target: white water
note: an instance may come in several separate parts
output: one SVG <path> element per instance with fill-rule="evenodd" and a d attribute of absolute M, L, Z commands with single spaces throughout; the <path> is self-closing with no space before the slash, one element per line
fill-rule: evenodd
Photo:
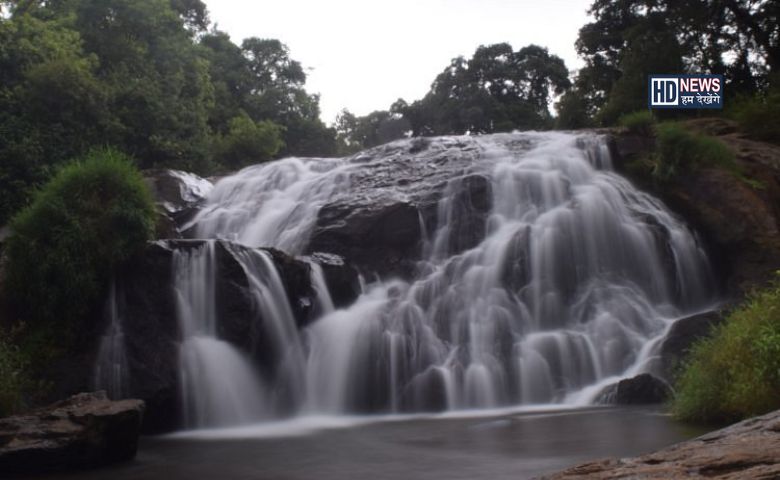
<path fill-rule="evenodd" d="M 416 281 L 389 280 L 373 284 L 351 307 L 334 311 L 320 270 L 313 269 L 322 317 L 300 333 L 285 302 L 283 286 L 268 257 L 246 253 L 236 256 L 246 271 L 267 318 L 273 318 L 268 332 L 278 354 L 274 375 L 265 384 L 238 351 L 215 337 L 212 272 L 194 256 L 179 264 L 182 326 L 186 326 L 182 360 L 186 402 L 195 403 L 192 426 L 243 423 L 256 415 L 275 416 L 281 402 L 307 414 L 501 408 L 513 405 L 554 403 L 587 404 L 604 384 L 646 370 L 659 340 L 675 319 L 706 308 L 714 302 L 711 274 L 706 257 L 689 230 L 657 200 L 641 192 L 613 171 L 605 141 L 595 136 L 554 133 L 527 133 L 460 138 L 478 151 L 471 172 L 454 171 L 438 205 L 439 224 L 430 227 Z M 251 246 L 271 246 L 299 254 L 304 251 L 321 207 L 350 186 L 350 176 L 368 164 L 343 160 L 287 159 L 246 169 L 217 183 L 195 223 L 199 236 L 227 238 Z M 485 236 L 477 246 L 462 252 L 450 252 L 451 222 L 462 213 L 456 198 L 466 172 L 487 174 L 492 187 L 492 206 Z M 202 413 L 218 402 L 229 416 Z M 435 147 L 446 148 L 446 139 L 432 141 Z"/>
<path fill-rule="evenodd" d="M 100 341 L 93 379 L 93 385 L 96 390 L 105 390 L 110 399 L 122 399 L 127 392 L 128 366 L 125 338 L 116 285 L 112 282 L 106 307 L 109 322 L 107 329 Z"/>
<path fill-rule="evenodd" d="M 202 246 L 191 250 L 178 250 L 174 252 L 174 288 L 177 298 L 177 310 L 182 336 L 180 351 L 181 390 L 185 424 L 192 427 L 203 427 L 213 425 L 236 425 L 261 420 L 265 405 L 264 388 L 256 371 L 246 356 L 229 343 L 217 337 L 217 322 L 215 304 L 215 289 L 216 265 L 215 242 L 209 241 Z"/>

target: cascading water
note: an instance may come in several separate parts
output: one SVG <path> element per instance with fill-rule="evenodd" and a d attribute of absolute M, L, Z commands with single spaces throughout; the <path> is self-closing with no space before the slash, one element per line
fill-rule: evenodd
<path fill-rule="evenodd" d="M 184 350 L 197 350 L 200 371 L 222 374 L 243 385 L 254 385 L 240 393 L 240 406 L 263 402 L 271 391 L 310 412 L 386 411 L 499 407 L 505 405 L 590 400 L 596 386 L 648 368 L 653 346 L 677 317 L 708 308 L 714 301 L 709 262 L 690 231 L 657 200 L 639 191 L 613 171 L 603 137 L 557 133 L 524 133 L 431 140 L 432 148 L 446 148 L 455 141 L 462 157 L 465 144 L 473 158 L 467 168 L 453 169 L 438 201 L 436 225 L 423 225 L 426 236 L 414 281 L 388 280 L 374 283 L 350 307 L 336 311 L 321 295 L 322 317 L 299 333 L 289 311 L 265 312 L 275 320 L 271 335 L 281 358 L 270 385 L 251 384 L 251 369 L 238 368 L 236 355 L 206 355 L 206 344 L 214 346 L 213 311 L 205 302 L 188 315 L 197 319 L 188 327 Z M 253 247 L 276 247 L 297 255 L 304 252 L 321 207 L 348 189 L 352 175 L 388 159 L 380 156 L 366 161 L 289 159 L 249 168 L 218 182 L 194 223 L 199 236 L 228 238 Z M 484 235 L 469 249 L 452 248 L 455 223 L 462 214 L 458 195 L 465 177 L 476 172 L 489 178 L 492 200 Z M 280 282 L 260 257 L 240 259 L 260 296 L 281 296 L 272 288 Z M 181 279 L 179 288 L 190 303 L 213 298 L 206 285 L 192 285 Z M 206 402 L 205 383 L 188 378 L 188 398 Z M 405 192 L 385 185 L 383 194 L 404 198 Z M 206 283 L 212 274 L 205 268 L 192 277 Z M 196 375 L 185 353 L 184 375 Z M 227 376 L 227 363 L 236 370 Z M 323 275 L 315 270 L 321 288 Z"/>
<path fill-rule="evenodd" d="M 200 427 L 218 425 L 236 425 L 261 419 L 265 403 L 263 386 L 255 370 L 247 358 L 231 344 L 217 337 L 217 322 L 215 306 L 215 283 L 216 265 L 215 242 L 210 241 L 194 249 L 174 252 L 174 288 L 177 298 L 177 310 L 182 336 L 180 351 L 181 390 L 184 409 L 185 425 L 192 427 Z"/>
<path fill-rule="evenodd" d="M 120 313 L 119 301 L 116 284 L 112 282 L 106 307 L 109 322 L 107 329 L 100 341 L 93 381 L 93 386 L 98 390 L 105 390 L 110 399 L 122 399 L 127 389 L 128 368 L 124 330 Z"/>

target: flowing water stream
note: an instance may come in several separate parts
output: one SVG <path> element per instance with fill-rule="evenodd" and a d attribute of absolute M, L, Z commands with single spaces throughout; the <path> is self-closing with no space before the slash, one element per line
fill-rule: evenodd
<path fill-rule="evenodd" d="M 360 297 L 349 307 L 334 311 L 320 270 L 313 268 L 322 316 L 300 332 L 287 305 L 269 300 L 285 296 L 282 284 L 270 260 L 261 253 L 236 254 L 267 317 L 273 319 L 270 335 L 280 359 L 271 384 L 261 382 L 238 351 L 215 337 L 209 250 L 176 258 L 181 321 L 186 335 L 181 348 L 186 403 L 194 413 L 189 426 L 216 426 L 275 416 L 275 412 L 292 410 L 306 414 L 481 409 L 527 404 L 588 404 L 604 385 L 651 368 L 656 346 L 674 319 L 709 308 L 716 300 L 708 260 L 690 230 L 658 201 L 613 172 L 606 141 L 599 136 L 533 132 L 460 138 L 452 155 L 470 155 L 468 168 L 450 171 L 437 206 L 436 225 L 423 225 L 426 235 L 416 275 L 411 281 L 388 278 L 369 283 Z M 398 159 L 379 155 L 369 159 L 288 159 L 252 167 L 218 181 L 193 224 L 199 238 L 225 238 L 252 247 L 275 247 L 296 255 L 304 253 L 321 207 L 349 190 L 355 175 L 375 164 Z M 488 177 L 492 198 L 484 236 L 471 248 L 454 252 L 452 237 L 463 206 L 459 200 L 465 178 L 475 173 Z M 383 184 L 383 194 L 404 199 L 405 189 Z M 434 139 L 428 148 L 449 149 L 452 139 Z"/>

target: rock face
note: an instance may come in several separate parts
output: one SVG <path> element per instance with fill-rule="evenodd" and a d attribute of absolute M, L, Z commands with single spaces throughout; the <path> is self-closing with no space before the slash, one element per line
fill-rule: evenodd
<path fill-rule="evenodd" d="M 209 181 L 193 174 L 181 171 L 164 169 L 166 170 L 148 170 L 143 172 L 147 183 L 155 199 L 158 210 L 157 233 L 158 238 L 181 238 L 181 231 L 183 227 L 194 215 L 204 199 L 213 186 Z"/>
<path fill-rule="evenodd" d="M 723 480 L 768 479 L 780 479 L 780 410 L 769 414 L 744 421 L 734 425 L 647 455 L 634 458 L 600 460 L 580 465 L 555 474 L 541 477 L 548 480 L 622 479 L 665 480 L 697 478 L 711 478 Z"/>
<path fill-rule="evenodd" d="M 725 279 L 724 288 L 732 298 L 741 298 L 746 292 L 767 282 L 780 266 L 780 146 L 750 140 L 737 133 L 734 124 L 722 119 L 704 119 L 687 122 L 688 127 L 717 137 L 734 151 L 737 164 L 752 183 L 741 180 L 726 169 L 715 167 L 700 168 L 692 174 L 681 175 L 662 187 L 653 184 L 646 179 L 634 176 L 633 180 L 662 199 L 700 233 L 710 249 L 710 257 L 720 278 Z M 624 174 L 632 175 L 624 166 L 638 156 L 653 151 L 654 139 L 619 132 L 613 136 L 613 151 L 617 168 Z"/>
<path fill-rule="evenodd" d="M 719 310 L 695 315 L 678 320 L 673 324 L 662 343 L 660 350 L 661 365 L 659 373 L 668 381 L 673 381 L 677 369 L 687 353 L 696 340 L 708 335 L 714 327 L 722 322 L 723 318 Z"/>
<path fill-rule="evenodd" d="M 343 258 L 337 255 L 319 252 L 317 252 L 311 255 L 311 260 L 319 265 L 322 270 L 330 294 L 336 308 L 340 308 L 350 305 L 358 296 L 361 290 L 358 272 L 354 267 L 346 263 Z"/>
<path fill-rule="evenodd" d="M 492 203 L 490 184 L 480 166 L 473 161 L 479 147 L 475 141 L 463 137 L 431 142 L 423 138 L 410 142 L 396 142 L 362 152 L 349 161 L 365 165 L 351 175 L 349 188 L 321 208 L 307 248 L 308 252 L 326 252 L 339 255 L 366 275 L 378 274 L 382 277 L 412 277 L 423 252 L 424 244 L 433 234 L 441 217 L 450 216 L 453 220 L 449 244 L 444 247 L 450 255 L 472 247 L 484 237 L 486 220 Z M 441 209 L 440 200 L 445 197 L 451 199 L 446 209 Z"/>
<path fill-rule="evenodd" d="M 107 399 L 104 392 L 79 394 L 43 409 L 26 414 L 0 419 L 0 477 L 12 474 L 34 474 L 65 471 L 100 466 L 132 459 L 136 453 L 145 403 L 139 400 L 124 400 L 115 402 Z"/>
<path fill-rule="evenodd" d="M 180 426 L 179 349 L 181 335 L 173 286 L 174 282 L 173 261 L 174 252 L 197 248 L 205 243 L 201 240 L 169 240 L 150 243 L 144 252 L 126 266 L 117 278 L 117 308 L 121 315 L 128 370 L 125 397 L 143 399 L 147 406 L 143 429 L 148 433 L 169 431 Z M 215 299 L 218 319 L 218 335 L 250 355 L 259 369 L 267 369 L 274 356 L 269 344 L 262 334 L 262 318 L 249 291 L 248 278 L 236 255 L 249 248 L 218 240 L 215 249 L 216 258 Z M 311 284 L 309 264 L 278 251 L 265 249 L 271 257 L 285 288 L 289 304 L 298 325 L 303 327 L 312 320 L 315 293 Z M 92 350 L 85 352 L 73 352 L 61 361 L 61 367 L 53 378 L 53 389 L 61 398 L 92 387 L 96 353 Z M 337 261 L 326 269 L 332 278 L 342 278 L 341 299 L 351 299 L 358 290 L 348 291 L 353 286 L 357 289 L 357 273 Z M 99 325 L 93 337 L 98 339 L 106 327 Z"/>
<path fill-rule="evenodd" d="M 673 396 L 672 388 L 664 381 L 648 373 L 644 373 L 629 379 L 625 379 L 607 387 L 597 396 L 596 403 L 604 404 L 625 405 L 656 404 L 665 402 Z"/>

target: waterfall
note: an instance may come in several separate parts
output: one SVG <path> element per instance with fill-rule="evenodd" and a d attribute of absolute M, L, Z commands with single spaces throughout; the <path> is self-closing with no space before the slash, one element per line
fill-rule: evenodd
<path fill-rule="evenodd" d="M 177 297 L 177 310 L 182 336 L 180 352 L 181 391 L 185 426 L 200 427 L 219 425 L 237 425 L 261 419 L 265 408 L 264 389 L 257 373 L 248 358 L 231 344 L 218 338 L 215 299 L 216 254 L 214 240 L 191 250 L 178 250 L 174 252 L 174 290 Z"/>
<path fill-rule="evenodd" d="M 96 390 L 105 390 L 110 399 L 122 399 L 127 392 L 128 368 L 123 321 L 121 316 L 116 284 L 112 280 L 106 307 L 108 319 L 108 325 L 106 331 L 100 340 L 93 381 L 93 385 Z"/>
<path fill-rule="evenodd" d="M 530 133 L 432 139 L 429 148 L 469 158 L 469 166 L 435 172 L 448 177 L 435 207 L 435 225 L 426 225 L 422 216 L 423 243 L 416 276 L 412 280 L 382 279 L 370 284 L 351 306 L 335 311 L 319 267 L 312 268 L 320 318 L 299 331 L 287 306 L 270 301 L 285 295 L 272 263 L 261 252 L 238 255 L 267 318 L 273 319 L 267 330 L 278 356 L 274 373 L 264 382 L 234 349 L 216 339 L 213 300 L 212 246 L 178 259 L 177 289 L 180 294 L 183 332 L 182 367 L 189 402 L 211 404 L 210 395 L 230 396 L 225 421 L 245 421 L 258 405 L 283 401 L 301 411 L 330 413 L 488 408 L 510 405 L 581 401 L 583 391 L 646 369 L 652 350 L 673 320 L 713 305 L 715 291 L 707 258 L 690 230 L 658 200 L 640 191 L 613 171 L 605 139 L 592 134 Z M 200 237 L 229 239 L 253 247 L 276 247 L 293 254 L 304 253 L 322 207 L 341 195 L 348 195 L 355 178 L 381 163 L 397 160 L 396 155 L 342 159 L 288 159 L 251 167 L 218 182 L 193 222 Z M 458 221 L 464 214 L 463 185 L 474 172 L 488 178 L 491 200 L 483 235 L 468 248 L 460 248 Z M 408 198 L 408 188 L 379 180 L 377 186 L 385 196 Z M 195 406 L 200 417 L 211 408 Z M 406 178 L 414 184 L 433 180 Z"/>

